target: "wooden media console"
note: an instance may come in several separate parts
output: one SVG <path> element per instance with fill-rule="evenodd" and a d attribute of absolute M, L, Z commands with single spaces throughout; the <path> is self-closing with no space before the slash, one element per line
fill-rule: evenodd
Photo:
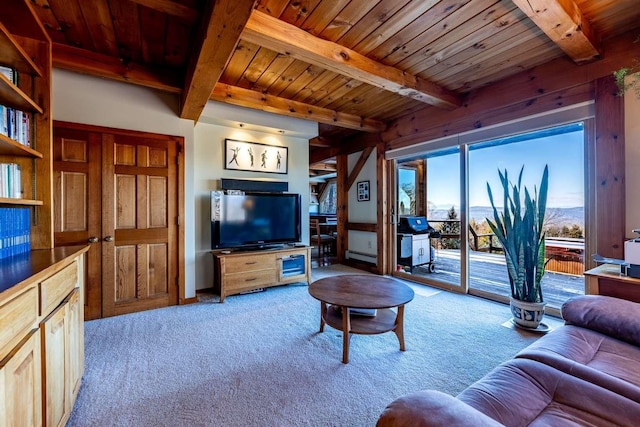
<path fill-rule="evenodd" d="M 303 247 L 289 247 L 281 249 L 269 249 L 253 251 L 227 251 L 217 250 L 211 251 L 214 262 L 214 290 L 220 294 L 220 303 L 224 302 L 226 296 L 250 291 L 268 287 L 300 282 L 311 283 L 311 247 L 305 246 Z"/>

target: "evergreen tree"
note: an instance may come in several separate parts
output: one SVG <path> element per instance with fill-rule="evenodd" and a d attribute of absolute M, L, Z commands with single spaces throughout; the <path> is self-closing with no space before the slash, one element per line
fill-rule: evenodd
<path fill-rule="evenodd" d="M 447 219 L 451 221 L 443 222 L 440 227 L 441 234 L 456 235 L 460 236 L 460 221 L 456 221 L 458 218 L 458 214 L 453 205 L 447 212 Z M 456 238 L 441 238 L 441 247 L 444 249 L 460 249 L 460 237 Z"/>

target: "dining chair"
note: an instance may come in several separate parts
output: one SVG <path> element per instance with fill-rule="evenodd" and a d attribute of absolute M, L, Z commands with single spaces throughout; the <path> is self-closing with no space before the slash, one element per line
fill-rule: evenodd
<path fill-rule="evenodd" d="M 311 236 L 310 239 L 312 246 L 316 246 L 318 249 L 318 256 L 321 257 L 326 253 L 330 252 L 332 247 L 335 242 L 335 238 L 328 234 L 322 234 L 319 220 L 315 218 L 310 218 L 310 232 Z"/>

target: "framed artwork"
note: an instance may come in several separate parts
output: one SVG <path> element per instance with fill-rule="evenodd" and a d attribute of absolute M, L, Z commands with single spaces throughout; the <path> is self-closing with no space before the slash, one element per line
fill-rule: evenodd
<path fill-rule="evenodd" d="M 357 183 L 357 201 L 368 201 L 370 200 L 369 189 L 369 181 L 361 181 Z"/>
<path fill-rule="evenodd" d="M 224 157 L 224 168 L 230 170 L 235 170 L 284 174 L 288 174 L 288 148 L 286 147 L 255 143 L 229 139 L 225 139 L 224 148 L 225 152 Z"/>

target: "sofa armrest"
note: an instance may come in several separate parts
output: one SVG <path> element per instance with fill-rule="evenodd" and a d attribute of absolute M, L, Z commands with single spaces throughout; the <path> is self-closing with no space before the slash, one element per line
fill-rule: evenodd
<path fill-rule="evenodd" d="M 562 307 L 562 316 L 566 324 L 575 325 L 596 331 L 617 339 L 628 342 L 640 347 L 640 304 L 622 299 L 599 295 L 576 296 L 566 301 Z"/>
<path fill-rule="evenodd" d="M 460 427 L 464 426 L 485 427 L 503 426 L 501 424 L 467 404 L 448 394 L 433 390 L 424 390 L 405 395 L 390 403 L 385 409 L 379 418 L 376 427 Z"/>

